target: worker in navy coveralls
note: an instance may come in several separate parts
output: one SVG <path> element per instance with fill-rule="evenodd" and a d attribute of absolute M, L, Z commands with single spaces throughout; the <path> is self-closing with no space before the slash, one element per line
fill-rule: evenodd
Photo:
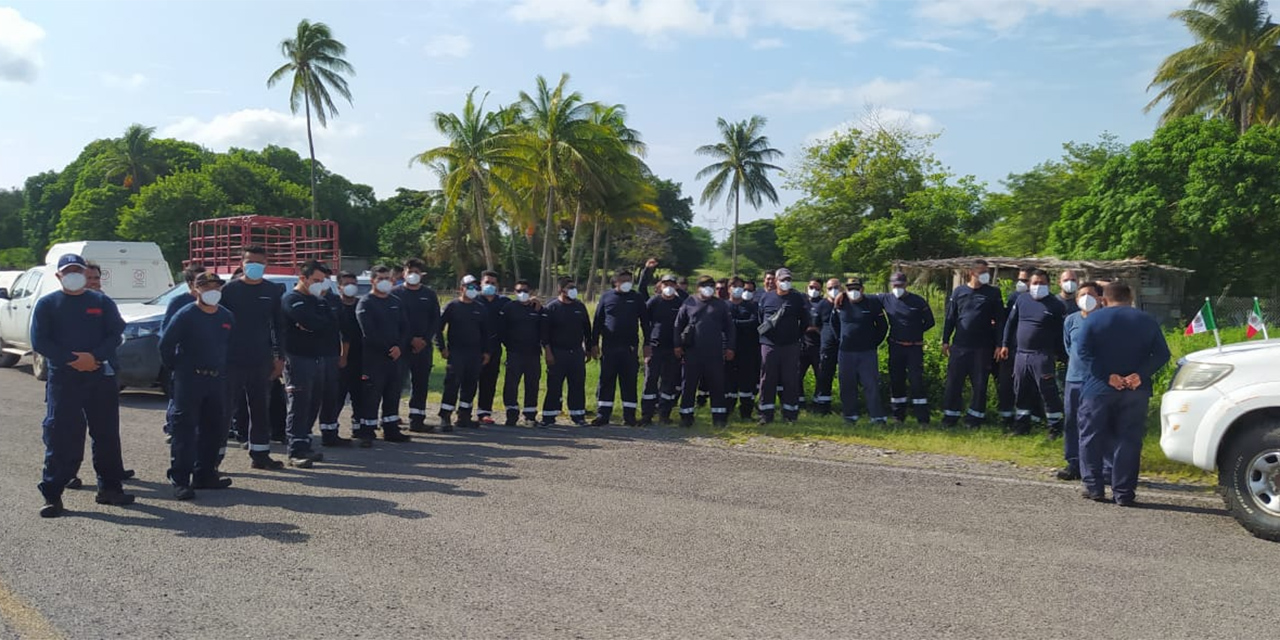
<path fill-rule="evenodd" d="M 286 321 L 283 333 L 286 368 L 288 459 L 291 466 L 308 468 L 323 460 L 323 455 L 313 449 L 311 439 L 312 429 L 320 414 L 325 394 L 337 386 L 338 368 L 341 349 L 338 310 L 331 305 L 329 277 L 332 272 L 326 265 L 314 260 L 303 264 L 296 284 L 281 300 Z"/>
<path fill-rule="evenodd" d="M 57 261 L 56 274 L 62 289 L 40 298 L 34 306 L 31 327 L 33 350 L 44 358 L 49 366 L 46 387 L 47 412 L 42 427 L 46 450 L 40 490 L 45 502 L 40 511 L 41 517 L 57 517 L 63 513 L 62 494 L 68 483 L 75 475 L 83 458 L 86 427 L 92 440 L 93 461 L 98 483 L 97 503 L 122 506 L 134 503 L 134 496 L 123 492 L 124 469 L 122 460 L 119 429 L 119 389 L 113 362 L 124 328 L 124 323 L 114 302 L 102 293 L 86 289 L 85 262 L 79 255 L 65 254 Z"/>
<path fill-rule="evenodd" d="M 625 269 L 616 273 L 614 278 L 615 288 L 603 294 L 598 302 L 593 323 L 592 345 L 600 359 L 600 372 L 597 390 L 597 416 L 593 421 L 593 426 L 601 426 L 609 424 L 614 404 L 615 387 L 620 389 L 624 425 L 637 426 L 637 376 L 640 362 L 639 335 L 647 334 L 650 321 L 645 298 L 637 291 L 633 291 L 632 273 Z M 651 354 L 651 349 L 646 345 L 643 350 L 645 358 Z"/>
<path fill-rule="evenodd" d="M 1006 428 L 1013 429 L 1016 415 L 1015 365 L 1014 358 L 1001 358 L 997 352 L 991 371 L 996 380 L 997 410 L 1001 420 Z M 1000 324 L 1002 336 L 1004 326 L 1018 299 L 1029 291 L 1031 273 L 1035 270 L 1029 267 L 1024 267 L 1019 269 L 1013 290 L 1009 292 L 1005 304 L 1005 312 Z"/>
<path fill-rule="evenodd" d="M 175 407 L 168 476 L 177 500 L 189 500 L 195 496 L 195 489 L 223 489 L 233 484 L 230 478 L 220 477 L 217 470 L 221 449 L 225 448 L 227 399 L 226 376 L 228 348 L 235 317 L 221 305 L 223 281 L 216 273 L 200 272 L 191 283 L 197 298 L 174 314 L 163 331 L 159 345 L 161 360 L 173 376 L 172 396 Z"/>
<path fill-rule="evenodd" d="M 864 295 L 862 280 L 853 278 L 846 285 L 847 291 L 836 299 L 830 325 L 838 337 L 839 381 L 842 414 L 846 421 L 854 422 L 858 421 L 858 387 L 862 388 L 868 414 L 873 422 L 886 422 L 887 418 L 880 396 L 879 383 L 879 345 L 884 341 L 888 327 L 880 297 Z"/>
<path fill-rule="evenodd" d="M 515 282 L 515 300 L 500 311 L 498 332 L 507 353 L 503 390 L 503 399 L 506 410 L 505 426 L 516 426 L 522 414 L 530 426 L 537 426 L 537 400 L 541 376 L 541 305 L 533 298 L 531 284 L 526 279 Z M 522 381 L 524 390 L 523 405 L 520 404 L 520 389 Z"/>
<path fill-rule="evenodd" d="M 680 386 L 681 370 L 680 360 L 675 356 L 676 340 L 674 330 L 676 317 L 684 301 L 677 294 L 675 275 L 665 274 L 660 278 L 655 295 L 647 301 L 646 306 L 650 321 L 645 343 L 646 349 L 644 387 L 641 399 L 642 414 L 639 426 L 649 426 L 656 416 L 661 424 L 669 424 Z"/>
<path fill-rule="evenodd" d="M 247 441 L 252 467 L 256 469 L 281 469 L 284 463 L 270 458 L 272 425 L 268 415 L 270 390 L 283 371 L 282 329 L 284 323 L 280 302 L 284 287 L 264 279 L 267 260 L 266 250 L 260 246 L 248 246 L 243 251 L 243 276 L 228 283 L 223 287 L 221 304 L 235 316 L 236 321 L 231 332 L 227 373 L 229 392 L 233 409 L 227 418 L 239 441 Z"/>
<path fill-rule="evenodd" d="M 437 331 L 441 310 L 437 293 L 424 283 L 425 261 L 412 257 L 404 263 L 404 284 L 395 288 L 392 293 L 401 300 L 408 317 L 409 341 L 404 347 L 407 351 L 400 361 L 405 374 L 410 380 L 409 417 L 409 432 L 429 432 L 435 428 L 426 424 L 427 413 L 426 404 L 433 361 L 432 341 Z"/>
<path fill-rule="evenodd" d="M 726 394 L 728 413 L 732 415 L 736 406 L 743 420 L 750 419 L 754 411 L 754 402 L 760 377 L 760 355 L 758 329 L 759 321 L 759 310 L 757 304 L 750 299 L 754 295 L 746 290 L 744 281 L 738 276 L 730 281 L 730 314 L 735 326 L 736 343 L 733 348 L 736 357 L 726 362 Z"/>
<path fill-rule="evenodd" d="M 1028 291 L 1019 297 L 1010 311 L 1004 328 L 1000 359 L 1009 359 L 1013 350 L 1016 417 L 1012 431 L 1015 435 L 1024 435 L 1030 432 L 1033 412 L 1042 409 L 1046 419 L 1050 437 L 1062 435 L 1064 418 L 1062 397 L 1056 378 L 1056 362 L 1064 358 L 1062 333 L 1065 310 L 1058 297 L 1050 295 L 1048 274 L 1038 269 L 1031 272 Z"/>
<path fill-rule="evenodd" d="M 172 297 L 167 305 L 160 329 L 161 334 L 174 315 L 182 308 L 196 301 L 197 292 L 195 285 L 195 277 L 206 270 L 199 263 L 193 263 L 183 270 L 182 277 L 189 290 Z M 164 430 L 166 436 L 170 434 L 174 411 L 176 410 L 171 392 L 167 403 Z M 166 445 L 170 439 L 166 437 Z"/>
<path fill-rule="evenodd" d="M 444 387 L 439 414 L 442 431 L 453 431 L 451 420 L 452 413 L 457 410 L 459 428 L 478 428 L 480 424 L 472 420 L 473 404 L 484 366 L 490 361 L 490 338 L 493 332 L 489 329 L 489 310 L 478 299 L 481 294 L 481 285 L 473 276 L 467 275 L 462 280 L 457 298 L 446 305 L 441 316 L 435 342 L 447 364 Z"/>
<path fill-rule="evenodd" d="M 356 313 L 359 289 L 357 275 L 344 271 L 338 275 L 337 281 L 339 294 L 331 297 L 330 305 L 336 310 L 339 330 L 339 350 L 337 379 L 332 388 L 325 391 L 320 417 L 321 446 L 326 447 L 350 447 L 352 440 L 339 436 L 339 415 L 350 397 L 352 408 L 352 432 L 360 429 L 359 417 L 361 381 L 361 370 L 360 331 Z"/>
<path fill-rule="evenodd" d="M 1170 353 L 1159 324 L 1152 316 L 1132 306 L 1133 294 L 1128 284 L 1113 282 L 1104 287 L 1106 306 L 1090 314 L 1080 331 L 1079 357 L 1088 373 L 1083 387 L 1079 422 L 1080 438 L 1080 462 L 1084 497 L 1097 501 L 1105 500 L 1102 472 L 1105 452 L 1109 448 L 1113 455 L 1111 484 L 1114 502 L 1121 506 L 1133 506 L 1148 408 L 1152 393 L 1152 378 L 1168 361 Z"/>
<path fill-rule="evenodd" d="M 704 382 L 708 390 L 713 426 L 726 426 L 728 418 L 724 392 L 725 362 L 733 360 L 735 355 L 733 349 L 736 345 L 735 328 L 727 303 L 716 296 L 714 279 L 708 276 L 699 278 L 697 291 L 681 306 L 675 322 L 674 333 L 677 343 L 675 355 L 683 361 L 683 391 L 680 404 L 681 427 L 691 427 L 694 421 L 696 394 L 699 384 Z"/>
<path fill-rule="evenodd" d="M 927 389 L 925 381 L 923 351 L 925 333 L 936 325 L 934 315 L 927 301 L 922 297 L 907 290 L 907 278 L 905 273 L 895 272 L 890 279 L 890 292 L 880 296 L 889 324 L 888 366 L 890 381 L 890 406 L 896 421 L 905 422 L 909 403 L 914 416 L 920 424 L 928 424 L 930 420 Z"/>
<path fill-rule="evenodd" d="M 361 448 L 371 447 L 377 429 L 381 426 L 384 441 L 396 443 L 410 441 L 410 437 L 401 430 L 399 413 L 402 391 L 402 381 L 398 364 L 409 334 L 407 315 L 399 299 L 391 294 L 394 284 L 391 268 L 377 266 L 372 271 L 373 289 L 357 303 L 356 314 L 361 333 L 362 352 L 361 429 L 354 435 Z"/>
<path fill-rule="evenodd" d="M 780 387 L 783 419 L 789 423 L 798 419 L 801 390 L 800 341 L 810 322 L 808 303 L 804 295 L 793 290 L 793 275 L 787 268 L 780 268 L 775 272 L 777 291 L 767 291 L 759 302 L 761 365 L 759 412 L 759 423 L 766 424 L 773 422 L 775 411 L 774 402 Z"/>
<path fill-rule="evenodd" d="M 1004 314 L 999 291 L 990 285 L 990 274 L 987 262 L 981 259 L 974 261 L 968 273 L 968 282 L 957 287 L 948 299 L 942 338 L 942 352 L 948 359 L 943 405 L 943 425 L 954 426 L 962 416 L 971 427 L 978 427 L 985 421 L 988 376 L 996 355 Z M 961 412 L 965 379 L 971 382 L 971 401 L 966 415 Z"/>
<path fill-rule="evenodd" d="M 585 413 L 585 363 L 590 358 L 591 324 L 586 307 L 578 299 L 578 290 L 572 279 L 562 278 L 559 284 L 559 297 L 543 306 L 542 315 L 542 343 L 548 370 L 548 386 L 544 396 L 542 417 L 544 426 L 553 426 L 561 408 L 561 398 L 567 384 L 568 415 L 576 426 L 586 426 Z"/>
<path fill-rule="evenodd" d="M 497 396 L 497 386 L 500 372 L 503 344 L 499 331 L 501 311 L 512 302 L 510 298 L 499 295 L 499 275 L 496 271 L 487 270 L 481 273 L 480 284 L 480 295 L 477 300 L 485 310 L 487 326 L 490 333 L 486 348 L 490 357 L 482 367 L 479 378 L 476 411 L 480 424 L 487 425 L 495 424 L 492 416 L 494 403 Z"/>

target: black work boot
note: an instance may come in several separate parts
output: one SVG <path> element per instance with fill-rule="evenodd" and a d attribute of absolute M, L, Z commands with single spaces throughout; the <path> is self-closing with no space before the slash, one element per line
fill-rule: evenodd
<path fill-rule="evenodd" d="M 324 431 L 321 435 L 321 446 L 326 447 L 350 447 L 352 444 L 352 440 L 340 436 L 335 429 L 334 431 Z"/>
<path fill-rule="evenodd" d="M 470 411 L 465 409 L 459 411 L 458 416 L 458 426 L 463 428 L 474 429 L 478 429 L 480 426 L 478 422 L 472 420 Z"/>
<path fill-rule="evenodd" d="M 520 414 L 517 410 L 508 409 L 506 412 L 505 426 L 510 427 L 514 427 L 518 425 Z"/>
<path fill-rule="evenodd" d="M 398 425 L 390 424 L 383 427 L 383 439 L 385 442 L 400 443 L 411 441 L 411 437 L 401 431 Z"/>
<path fill-rule="evenodd" d="M 750 420 L 754 411 L 754 402 L 749 399 L 741 399 L 739 406 L 739 415 L 744 420 Z"/>
<path fill-rule="evenodd" d="M 694 423 L 694 418 L 693 414 L 681 414 L 680 419 L 680 426 L 683 428 L 691 428 Z"/>
<path fill-rule="evenodd" d="M 633 427 L 637 426 L 636 411 L 635 409 L 624 409 L 623 416 L 623 424 L 628 427 Z"/>
<path fill-rule="evenodd" d="M 415 433 L 427 433 L 428 429 L 425 424 L 425 416 L 416 414 L 410 416 L 409 431 Z"/>

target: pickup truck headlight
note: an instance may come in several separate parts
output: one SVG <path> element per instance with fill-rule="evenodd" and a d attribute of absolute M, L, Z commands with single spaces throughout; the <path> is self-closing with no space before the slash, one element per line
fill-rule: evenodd
<path fill-rule="evenodd" d="M 1205 389 L 1219 382 L 1233 371 L 1234 367 L 1226 364 L 1186 362 L 1178 371 L 1171 385 L 1171 390 L 1200 390 Z"/>
<path fill-rule="evenodd" d="M 123 340 L 132 340 L 147 337 L 158 334 L 161 326 L 161 321 L 158 320 L 154 321 L 127 323 L 123 333 Z"/>

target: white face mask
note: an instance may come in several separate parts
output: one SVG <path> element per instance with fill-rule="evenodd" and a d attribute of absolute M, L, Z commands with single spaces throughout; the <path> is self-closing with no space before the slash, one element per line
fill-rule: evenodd
<path fill-rule="evenodd" d="M 529 301 L 531 297 L 528 292 L 518 292 L 516 295 L 516 300 L 521 303 L 525 303 Z"/>
<path fill-rule="evenodd" d="M 221 291 L 216 289 L 200 292 L 200 299 L 203 304 L 207 306 L 215 306 L 219 304 L 222 297 Z"/>
<path fill-rule="evenodd" d="M 393 283 L 389 280 L 381 280 L 376 283 L 375 287 L 378 292 L 385 294 L 390 293 L 393 288 Z"/>
<path fill-rule="evenodd" d="M 855 289 L 848 291 L 848 295 L 852 302 L 856 302 L 860 301 L 863 297 L 863 291 Z"/>
<path fill-rule="evenodd" d="M 827 297 L 833 300 L 837 298 L 840 292 L 839 288 L 827 288 Z"/>
<path fill-rule="evenodd" d="M 1029 290 L 1029 286 L 1026 282 L 1018 281 L 1015 285 L 1015 290 L 1019 293 L 1024 293 Z"/>
<path fill-rule="evenodd" d="M 355 297 L 359 291 L 357 285 L 353 284 L 347 284 L 342 287 L 342 292 L 344 296 L 349 297 Z"/>
<path fill-rule="evenodd" d="M 777 286 L 778 290 L 784 292 L 789 292 L 792 287 L 792 281 L 778 281 Z"/>
<path fill-rule="evenodd" d="M 410 273 L 405 276 L 405 283 L 411 286 L 416 286 L 421 283 L 422 276 L 417 273 Z"/>
<path fill-rule="evenodd" d="M 308 290 L 311 295 L 317 297 L 321 297 L 326 292 L 327 288 L 326 283 L 320 282 L 312 283 L 308 286 Z"/>
<path fill-rule="evenodd" d="M 478 297 L 480 293 L 478 289 L 469 288 L 464 290 L 464 294 L 467 299 L 474 299 Z"/>
<path fill-rule="evenodd" d="M 808 294 L 810 298 L 818 298 L 822 295 L 820 290 L 816 288 L 808 288 Z"/>
<path fill-rule="evenodd" d="M 707 287 L 703 286 L 699 290 L 700 295 L 705 298 L 710 298 L 714 296 L 715 292 L 714 287 Z"/>
<path fill-rule="evenodd" d="M 745 301 L 751 301 L 754 296 L 754 292 L 748 290 L 744 290 L 742 294 L 742 299 Z"/>
<path fill-rule="evenodd" d="M 981 285 L 985 285 L 989 284 L 991 280 L 991 276 L 989 272 L 984 272 L 978 276 L 978 280 Z"/>
<path fill-rule="evenodd" d="M 566 295 L 572 300 L 576 300 L 578 297 L 578 292 L 577 288 L 571 288 L 566 290 Z"/>
<path fill-rule="evenodd" d="M 1092 312 L 1098 308 L 1099 304 L 1098 299 L 1091 295 L 1085 294 L 1077 298 L 1077 306 L 1086 313 Z"/>
<path fill-rule="evenodd" d="M 623 293 L 629 293 L 632 289 L 633 283 L 629 281 L 626 281 L 619 284 L 619 290 Z"/>
<path fill-rule="evenodd" d="M 904 296 L 906 292 L 905 288 L 899 287 L 894 287 L 891 291 L 892 295 L 896 298 L 900 299 Z"/>
<path fill-rule="evenodd" d="M 1062 282 L 1061 288 L 1064 293 L 1071 294 L 1075 293 L 1078 288 L 1078 283 L 1075 281 L 1069 281 Z"/>
<path fill-rule="evenodd" d="M 61 284 L 64 289 L 71 292 L 78 292 L 84 289 L 87 283 L 86 275 L 79 273 L 67 273 L 62 276 Z"/>
<path fill-rule="evenodd" d="M 1030 286 L 1030 292 L 1032 297 L 1037 300 L 1045 298 L 1049 295 L 1049 286 L 1044 284 Z"/>
<path fill-rule="evenodd" d="M 742 287 L 736 287 L 731 289 L 731 297 L 734 299 L 743 299 L 745 291 Z"/>
<path fill-rule="evenodd" d="M 676 296 L 676 291 L 674 287 L 668 286 L 662 289 L 662 296 L 669 298 Z"/>

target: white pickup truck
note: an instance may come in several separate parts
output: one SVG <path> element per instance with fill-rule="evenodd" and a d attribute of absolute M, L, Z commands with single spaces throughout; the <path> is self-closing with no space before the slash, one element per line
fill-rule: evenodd
<path fill-rule="evenodd" d="M 1230 512 L 1240 524 L 1257 537 L 1280 542 L 1280 339 L 1235 344 L 1193 353 L 1179 360 L 1178 369 L 1161 403 L 1161 448 L 1170 459 L 1190 464 L 1209 471 L 1218 470 L 1220 490 Z"/>

